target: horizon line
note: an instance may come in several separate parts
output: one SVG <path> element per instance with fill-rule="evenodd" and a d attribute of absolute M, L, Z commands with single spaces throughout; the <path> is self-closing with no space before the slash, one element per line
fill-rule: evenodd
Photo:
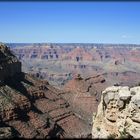
<path fill-rule="evenodd" d="M 0 43 L 7 44 L 100 44 L 113 45 L 140 45 L 140 44 L 134 43 L 94 43 L 96 42 L 92 43 L 94 42 L 91 43 L 87 42 L 89 43 L 82 42 L 84 43 L 80 42 L 81 43 L 70 42 L 62 42 L 64 43 L 60 42 L 2 42 Z"/>

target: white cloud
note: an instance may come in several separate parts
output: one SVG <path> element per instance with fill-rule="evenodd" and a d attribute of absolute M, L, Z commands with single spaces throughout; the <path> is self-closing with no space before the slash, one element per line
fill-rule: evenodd
<path fill-rule="evenodd" d="M 132 38 L 134 37 L 127 35 L 125 35 L 125 34 L 120 37 L 126 39 Z"/>

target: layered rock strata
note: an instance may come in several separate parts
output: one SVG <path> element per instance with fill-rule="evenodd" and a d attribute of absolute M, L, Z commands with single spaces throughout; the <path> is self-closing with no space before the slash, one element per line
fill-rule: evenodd
<path fill-rule="evenodd" d="M 47 81 L 43 81 L 36 78 L 31 75 L 27 74 L 21 72 L 21 63 L 17 59 L 9 50 L 5 45 L 0 45 L 0 56 L 1 60 L 0 65 L 1 69 L 0 74 L 1 85 L 0 86 L 0 139 L 7 138 L 65 138 L 78 138 L 82 137 L 86 138 L 91 136 L 91 126 L 89 126 L 87 122 L 83 120 L 79 117 L 76 114 L 71 108 L 69 104 L 60 94 L 61 91 L 57 89 L 50 85 Z"/>

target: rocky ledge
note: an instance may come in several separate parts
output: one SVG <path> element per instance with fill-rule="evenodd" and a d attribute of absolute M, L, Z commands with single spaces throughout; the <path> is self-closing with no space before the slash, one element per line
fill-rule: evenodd
<path fill-rule="evenodd" d="M 102 93 L 101 101 L 98 107 L 98 110 L 96 115 L 94 115 L 93 119 L 92 138 L 140 138 L 140 86 L 134 87 L 133 88 L 117 86 L 112 86 L 114 87 L 110 87 L 104 90 Z"/>

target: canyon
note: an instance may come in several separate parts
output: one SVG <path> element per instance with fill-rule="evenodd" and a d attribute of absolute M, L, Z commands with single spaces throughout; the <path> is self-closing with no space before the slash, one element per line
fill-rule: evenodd
<path fill-rule="evenodd" d="M 59 43 L 56 44 L 52 43 L 7 43 L 5 47 L 4 43 L 0 45 L 0 68 L 1 66 L 0 75 L 0 90 L 1 94 L 0 105 L 1 110 L 0 115 L 1 126 L 0 127 L 0 138 L 8 137 L 9 138 L 13 137 L 28 138 L 53 138 L 51 137 L 60 138 L 105 138 L 115 134 L 115 137 L 120 137 L 118 130 L 114 130 L 111 134 L 110 130 L 104 130 L 105 122 L 109 115 L 103 116 L 104 112 L 108 112 L 111 113 L 110 107 L 114 102 L 113 98 L 117 97 L 117 101 L 120 100 L 118 92 L 120 93 L 123 87 L 128 90 L 122 90 L 123 96 L 135 87 L 140 85 L 140 45 L 126 44 L 89 44 L 71 43 L 67 44 Z M 115 89 L 115 93 L 111 90 L 112 95 L 107 95 L 107 102 L 105 106 L 103 103 L 103 93 L 108 94 L 108 87 Z M 100 107 L 105 108 L 109 105 L 110 106 L 106 108 L 110 111 L 102 110 L 101 114 Z M 123 113 L 128 111 L 128 109 L 123 109 Z M 98 120 L 98 116 L 104 119 Z M 111 129 L 115 123 L 111 126 L 107 127 Z M 96 128 L 101 127 L 99 131 Z M 132 133 L 131 137 L 135 137 Z M 103 121 L 101 124 L 98 122 Z M 116 115 L 115 120 L 116 122 Z"/>
<path fill-rule="evenodd" d="M 78 137 L 84 138 L 91 137 L 91 127 L 86 121 L 81 118 L 75 113 L 70 105 L 61 95 L 61 91 L 57 89 L 50 85 L 48 81 L 35 78 L 33 75 L 24 73 L 21 70 L 21 64 L 18 60 L 3 43 L 0 46 L 0 51 L 1 55 L 0 56 L 1 60 L 3 60 L 0 64 L 1 68 L 0 75 L 0 80 L 2 81 L 0 87 L 0 138 L 47 138 L 80 138 Z"/>
<path fill-rule="evenodd" d="M 98 74 L 106 76 L 107 77 L 114 76 L 117 78 L 111 78 L 110 83 L 117 84 L 115 83 L 120 83 L 124 80 L 130 85 L 138 82 L 139 73 L 140 69 L 140 45 L 126 44 L 84 44 L 72 43 L 66 44 L 60 43 L 56 44 L 52 43 L 44 43 L 24 44 L 7 44 L 11 49 L 11 50 L 17 57 L 22 63 L 22 71 L 33 74 L 37 77 L 48 80 L 51 84 L 62 88 L 67 82 L 73 79 L 76 75 L 80 74 L 84 78 L 91 77 Z M 128 80 L 129 76 L 131 78 L 135 77 L 137 80 Z M 120 79 L 122 76 L 122 80 Z"/>
<path fill-rule="evenodd" d="M 23 44 L 23 46 L 20 44 L 8 44 L 14 54 L 17 56 L 22 63 L 22 70 L 27 73 L 30 73 L 42 80 L 44 79 L 49 81 L 49 83 L 59 89 L 64 91 L 61 95 L 65 98 L 78 114 L 91 124 L 92 116 L 92 112 L 96 112 L 99 103 L 101 98 L 101 94 L 104 89 L 110 86 L 118 85 L 123 86 L 127 86 L 131 87 L 136 86 L 140 83 L 140 45 L 128 44 L 101 44 L 67 43 L 69 44 L 59 43 L 56 44 L 52 43 L 39 43 L 35 44 Z"/>

